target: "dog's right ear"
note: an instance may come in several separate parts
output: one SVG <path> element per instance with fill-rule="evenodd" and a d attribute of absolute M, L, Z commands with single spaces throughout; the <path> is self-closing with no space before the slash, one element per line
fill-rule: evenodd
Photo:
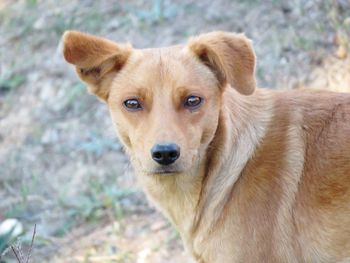
<path fill-rule="evenodd" d="M 132 51 L 131 45 L 118 44 L 103 38 L 98 37 L 88 34 L 75 31 L 66 31 L 63 36 L 63 53 L 66 61 L 76 66 L 76 71 L 81 80 L 87 84 L 89 92 L 97 96 L 101 99 L 106 102 L 108 99 L 110 87 L 112 80 L 118 72 L 125 64 Z"/>

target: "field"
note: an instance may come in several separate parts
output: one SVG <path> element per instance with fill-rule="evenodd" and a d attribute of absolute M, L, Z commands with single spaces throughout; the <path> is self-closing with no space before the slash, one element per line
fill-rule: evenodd
<path fill-rule="evenodd" d="M 176 1 L 158 0 L 102 1 L 84 0 L 0 0 L 0 222 L 7 218 L 16 218 L 24 225 L 24 232 L 19 240 L 25 252 L 29 247 L 35 223 L 37 228 L 31 262 L 107 262 L 168 263 L 189 262 L 183 249 L 176 230 L 148 203 L 113 131 L 107 107 L 88 94 L 71 67 L 63 61 L 60 40 L 63 32 L 68 29 L 75 29 L 103 36 L 118 42 L 129 42 L 138 48 L 163 46 L 185 42 L 190 36 L 214 30 L 243 32 L 254 41 L 258 62 L 256 71 L 259 86 L 273 89 L 316 88 L 350 91 L 350 2 L 346 0 L 272 0 L 260 1 L 254 0 L 240 1 L 236 0 L 196 1 L 192 0 Z M 18 262 L 9 250 L 1 259 L 5 262 Z"/>

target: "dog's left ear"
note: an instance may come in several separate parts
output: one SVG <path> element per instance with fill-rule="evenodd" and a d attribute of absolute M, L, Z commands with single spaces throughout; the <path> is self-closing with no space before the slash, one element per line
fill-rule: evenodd
<path fill-rule="evenodd" d="M 190 39 L 188 46 L 191 51 L 207 66 L 208 66 L 215 75 L 218 80 L 221 87 L 225 86 L 227 83 L 229 84 L 242 94 L 249 95 L 253 93 L 256 87 L 255 72 L 255 54 L 250 40 L 242 34 L 223 32 L 210 32 L 212 33 L 202 34 L 197 37 Z"/>

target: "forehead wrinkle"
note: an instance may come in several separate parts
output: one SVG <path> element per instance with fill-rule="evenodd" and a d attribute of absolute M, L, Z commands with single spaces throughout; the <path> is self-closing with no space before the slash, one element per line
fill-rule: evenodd
<path fill-rule="evenodd" d="M 161 56 L 160 58 L 161 60 L 159 64 L 161 68 L 160 69 L 162 78 L 161 79 L 162 83 L 161 83 L 164 88 L 176 88 L 177 86 L 181 86 L 185 84 L 187 73 L 185 70 L 185 66 L 183 62 L 179 56 L 178 57 L 175 51 L 169 48 L 165 48 L 160 52 Z"/>
<path fill-rule="evenodd" d="M 171 66 L 171 58 L 166 50 L 164 50 L 161 48 L 160 48 L 158 52 L 159 56 L 158 67 L 160 77 L 159 81 L 160 81 L 161 86 L 165 86 L 170 83 L 165 83 L 167 82 L 169 77 L 171 74 L 170 68 L 169 65 Z M 164 52 L 164 51 L 165 51 L 165 55 Z"/>
<path fill-rule="evenodd" d="M 160 76 L 160 79 L 162 82 L 163 78 L 163 74 L 164 76 L 163 71 L 163 65 L 162 56 L 161 49 L 158 50 L 159 61 L 158 59 L 158 64 Z"/>

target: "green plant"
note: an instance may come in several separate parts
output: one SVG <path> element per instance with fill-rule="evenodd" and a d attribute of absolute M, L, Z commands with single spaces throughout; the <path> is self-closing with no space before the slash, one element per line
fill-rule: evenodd
<path fill-rule="evenodd" d="M 31 8 L 33 8 L 37 6 L 38 2 L 37 0 L 26 0 L 26 5 Z"/>
<path fill-rule="evenodd" d="M 68 210 L 68 216 L 72 219 L 70 224 L 58 230 L 56 234 L 59 235 L 64 235 L 70 228 L 79 223 L 83 222 L 96 223 L 99 219 L 108 214 L 116 218 L 121 218 L 124 216 L 125 212 L 121 204 L 121 200 L 128 197 L 136 191 L 132 190 L 119 189 L 113 184 L 94 178 L 89 178 L 88 185 L 86 190 L 72 200 L 64 200 L 64 194 L 60 199 L 60 205 L 64 207 Z"/>
<path fill-rule="evenodd" d="M 99 31 L 100 31 L 104 23 L 104 16 L 103 16 L 99 13 L 95 11 L 94 11 L 87 14 L 85 15 L 81 25 L 81 29 L 92 32 Z"/>
<path fill-rule="evenodd" d="M 89 139 L 88 140 L 78 144 L 77 146 L 77 150 L 93 154 L 98 157 L 102 155 L 104 152 L 109 150 L 116 151 L 120 150 L 120 145 L 115 138 L 106 138 L 95 132 L 91 132 L 89 135 Z"/>
<path fill-rule="evenodd" d="M 153 0 L 152 2 L 152 6 L 150 10 L 135 9 L 131 7 L 129 7 L 127 11 L 133 13 L 142 21 L 144 21 L 152 23 L 159 23 L 174 17 L 177 13 L 178 11 L 178 7 L 174 5 L 171 5 L 166 8 L 165 9 L 164 0 Z"/>
<path fill-rule="evenodd" d="M 72 16 L 68 17 L 68 18 L 61 14 L 58 14 L 55 18 L 55 23 L 54 21 L 53 29 L 57 35 L 57 36 L 61 36 L 63 33 L 65 31 L 69 29 L 73 28 L 75 21 L 75 16 Z"/>
<path fill-rule="evenodd" d="M 74 105 L 79 97 L 84 93 L 86 89 L 84 85 L 80 82 L 77 82 L 71 86 L 67 91 L 65 95 L 64 102 L 65 108 L 69 109 L 70 108 Z"/>
<path fill-rule="evenodd" d="M 17 74 L 13 71 L 9 71 L 2 73 L 0 76 L 0 94 L 9 92 L 15 89 L 24 83 L 26 80 L 25 76 L 21 75 L 22 74 Z"/>
<path fill-rule="evenodd" d="M 14 230 L 14 226 L 10 231 L 5 234 L 1 235 L 0 236 L 0 259 L 1 261 L 1 256 L 5 253 L 8 247 L 13 240 L 12 239 L 12 234 Z"/>

